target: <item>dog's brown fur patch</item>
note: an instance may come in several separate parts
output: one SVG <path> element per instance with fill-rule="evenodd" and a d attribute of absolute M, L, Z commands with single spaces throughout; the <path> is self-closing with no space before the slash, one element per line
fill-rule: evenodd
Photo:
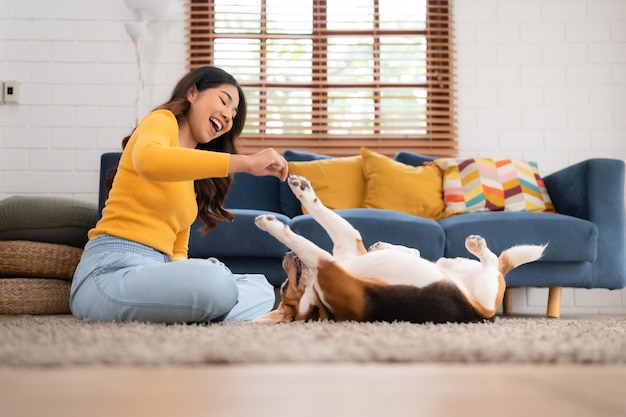
<path fill-rule="evenodd" d="M 367 285 L 375 284 L 379 286 L 385 286 L 386 284 L 379 280 L 358 278 L 350 274 L 340 265 L 335 261 L 331 261 L 319 265 L 318 274 L 318 284 L 324 296 L 324 300 L 326 305 L 332 314 L 335 320 L 352 320 L 363 321 L 365 318 L 365 313 L 367 305 L 364 288 Z"/>
<path fill-rule="evenodd" d="M 433 323 L 481 321 L 485 318 L 477 312 L 473 305 L 454 283 L 448 280 L 442 280 L 423 287 L 418 287 L 407 285 L 391 285 L 387 286 L 367 285 L 365 289 L 367 308 L 364 321 L 406 321 L 416 323 L 433 322 Z"/>

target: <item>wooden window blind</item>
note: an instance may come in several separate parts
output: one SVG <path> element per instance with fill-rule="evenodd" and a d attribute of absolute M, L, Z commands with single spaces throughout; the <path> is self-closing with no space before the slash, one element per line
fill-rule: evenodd
<path fill-rule="evenodd" d="M 189 69 L 211 64 L 225 69 L 237 78 L 245 91 L 248 104 L 248 120 L 239 145 L 244 151 L 251 152 L 267 147 L 273 147 L 280 151 L 289 148 L 340 156 L 358 154 L 362 145 L 389 156 L 403 149 L 435 156 L 453 156 L 457 155 L 456 116 L 454 108 L 452 9 L 451 0 L 191 0 L 187 6 L 188 64 Z"/>

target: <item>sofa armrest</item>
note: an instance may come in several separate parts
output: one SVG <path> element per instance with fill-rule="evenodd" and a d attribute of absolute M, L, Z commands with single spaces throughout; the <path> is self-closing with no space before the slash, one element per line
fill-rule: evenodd
<path fill-rule="evenodd" d="M 544 182 L 557 212 L 581 218 L 595 222 L 609 219 L 614 220 L 617 214 L 617 218 L 623 219 L 625 211 L 624 192 L 624 184 L 625 166 L 623 161 L 614 159 L 590 159 L 565 168 L 543 178 Z M 617 226 L 612 220 L 613 227 Z"/>
<path fill-rule="evenodd" d="M 625 165 L 623 161 L 615 159 L 602 159 L 598 158 L 583 161 L 544 177 L 544 182 L 557 212 L 587 220 L 595 224 L 598 230 L 598 249 L 597 258 L 593 265 L 593 287 L 618 289 L 626 286 L 626 213 L 624 196 L 625 174 Z"/>

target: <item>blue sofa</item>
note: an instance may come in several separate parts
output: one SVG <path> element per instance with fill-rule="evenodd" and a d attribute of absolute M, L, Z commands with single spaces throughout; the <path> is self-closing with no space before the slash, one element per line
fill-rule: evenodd
<path fill-rule="evenodd" d="M 457 215 L 436 221 L 395 211 L 365 208 L 336 210 L 360 231 L 366 246 L 382 241 L 418 248 L 425 258 L 435 260 L 441 257 L 470 257 L 463 244 L 467 235 L 476 234 L 485 237 L 490 249 L 496 253 L 517 244 L 549 244 L 542 260 L 515 269 L 506 277 L 507 287 L 549 287 L 547 316 L 559 318 L 562 287 L 619 289 L 626 286 L 626 244 L 624 189 L 624 161 L 611 159 L 588 159 L 542 178 L 558 213 L 504 212 L 485 212 Z M 286 184 L 273 177 L 256 177 L 241 173 L 236 175 L 225 205 L 236 214 L 234 222 L 223 223 L 207 234 L 201 234 L 199 220 L 194 224 L 189 244 L 189 256 L 198 258 L 217 257 L 236 273 L 252 272 L 263 273 L 276 288 L 286 279 L 280 263 L 287 248 L 254 225 L 254 217 L 270 212 L 297 232 L 328 250 L 332 249 L 330 239 L 310 215 L 302 214 L 300 205 Z M 99 210 L 104 206 L 104 184 L 111 168 L 117 165 L 121 153 L 102 154 L 101 165 Z M 408 152 L 398 152 L 394 160 L 417 167 L 431 158 Z M 284 155 L 289 161 L 304 161 L 328 156 L 288 150 Z M 511 310 L 510 299 L 505 296 L 503 311 L 508 314 Z"/>

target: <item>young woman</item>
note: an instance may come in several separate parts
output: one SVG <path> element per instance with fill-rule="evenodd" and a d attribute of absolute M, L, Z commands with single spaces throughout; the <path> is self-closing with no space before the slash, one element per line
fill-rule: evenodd
<path fill-rule="evenodd" d="M 213 67 L 203 67 L 192 71 L 182 78 L 175 87 L 169 100 L 147 115 L 123 143 L 123 153 L 101 219 L 89 233 L 89 239 L 73 279 L 70 303 L 72 312 L 77 318 L 98 321 L 135 321 L 169 323 L 200 323 L 222 320 L 247 320 L 270 311 L 274 303 L 274 290 L 262 274 L 236 275 L 216 259 L 187 259 L 187 248 L 191 225 L 198 215 L 206 224 L 205 231 L 209 230 L 223 220 L 231 220 L 234 216 L 222 206 L 234 172 L 244 172 L 256 175 L 273 175 L 284 181 L 287 175 L 287 162 L 274 149 L 267 149 L 252 155 L 238 155 L 234 141 L 242 131 L 246 117 L 246 104 L 243 92 L 235 79 L 223 70 Z"/>

